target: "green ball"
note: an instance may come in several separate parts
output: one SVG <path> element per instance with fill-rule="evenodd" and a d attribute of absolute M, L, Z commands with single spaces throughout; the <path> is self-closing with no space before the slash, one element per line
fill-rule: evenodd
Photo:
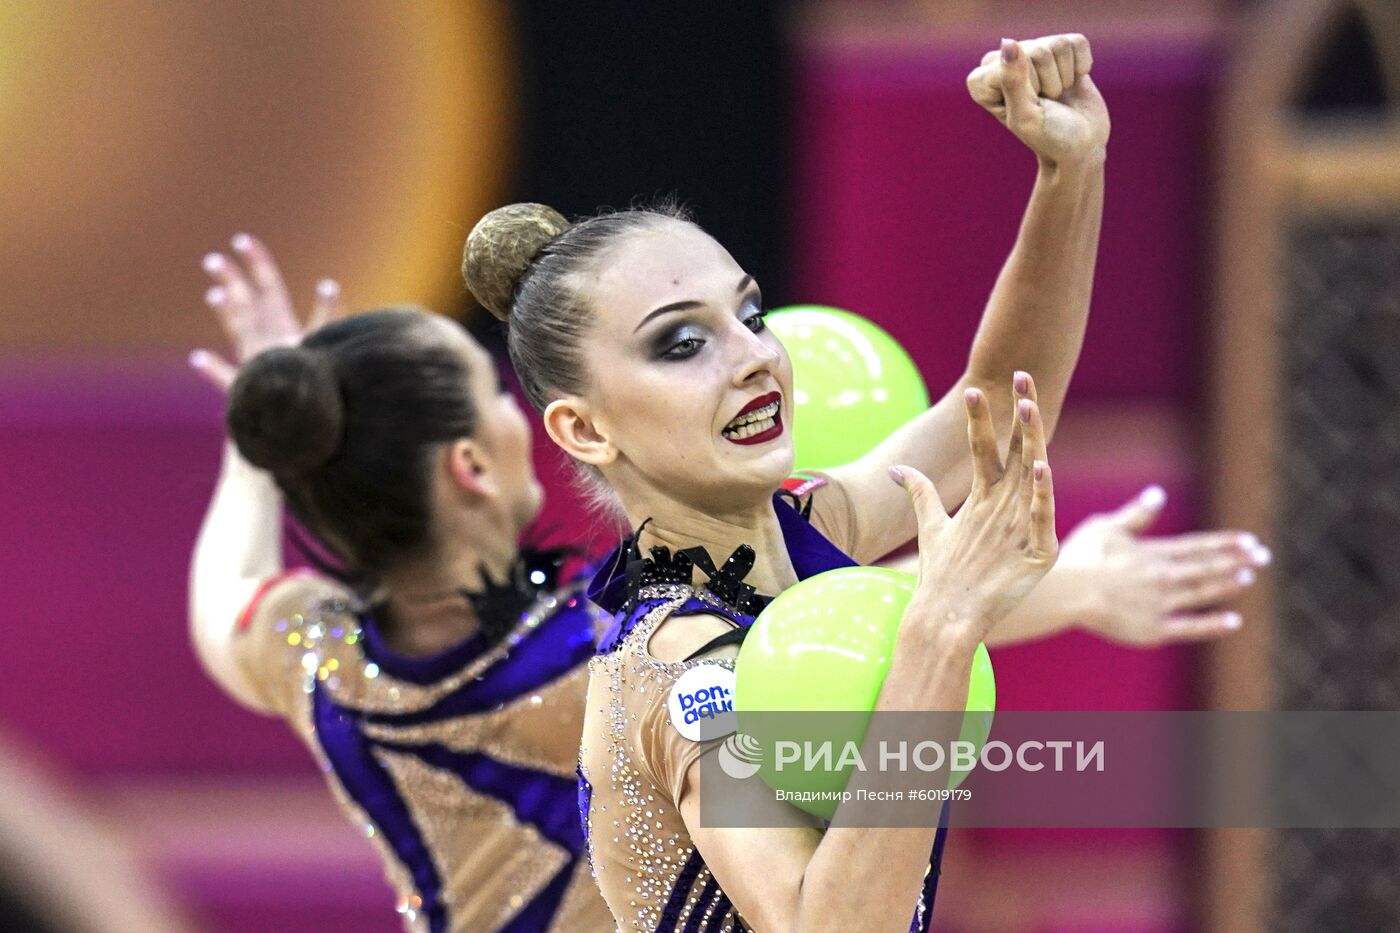
<path fill-rule="evenodd" d="M 742 645 L 736 664 L 735 709 L 739 718 L 739 731 L 753 737 L 760 753 L 758 773 L 774 789 L 796 792 L 838 792 L 845 788 L 853 767 L 776 767 L 776 742 L 834 743 L 833 766 L 846 742 L 861 743 L 891 661 L 900 624 L 916 585 L 913 575 L 881 567 L 853 567 L 834 570 L 806 579 L 780 594 L 761 612 Z M 974 743 L 979 751 L 989 736 L 995 706 L 995 680 L 986 646 L 978 645 L 960 739 Z M 829 821 L 837 806 L 835 800 L 793 801 L 806 811 Z M 953 770 L 950 785 L 956 789 L 968 772 Z M 784 713 L 829 713 L 825 715 L 773 716 Z"/>
<path fill-rule="evenodd" d="M 766 317 L 767 323 L 787 349 L 793 367 L 793 440 L 797 470 L 829 469 L 861 458 L 895 430 L 930 407 L 927 389 L 911 358 L 891 336 L 876 325 L 850 312 L 822 306 L 796 306 L 774 310 Z"/>

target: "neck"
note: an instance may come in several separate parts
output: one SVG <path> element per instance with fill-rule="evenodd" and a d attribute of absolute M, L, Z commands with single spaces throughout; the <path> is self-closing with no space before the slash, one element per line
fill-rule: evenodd
<path fill-rule="evenodd" d="M 382 635 L 392 649 L 410 656 L 427 656 L 450 648 L 475 635 L 482 623 L 462 591 L 478 592 L 486 587 L 488 573 L 491 580 L 501 583 L 507 581 L 517 554 L 512 540 L 510 548 L 491 553 L 463 547 L 448 555 L 436 554 L 407 562 L 382 576 L 382 587 L 387 596 L 388 611 Z"/>
<path fill-rule="evenodd" d="M 634 528 L 649 518 L 638 543 L 644 557 L 652 546 L 663 545 L 675 551 L 699 545 L 705 547 L 718 566 L 736 549 L 745 543 L 756 551 L 755 567 L 744 579 L 761 594 L 776 595 L 797 582 L 796 573 L 788 556 L 780 524 L 769 500 L 740 511 L 717 515 L 670 499 L 624 505 Z"/>

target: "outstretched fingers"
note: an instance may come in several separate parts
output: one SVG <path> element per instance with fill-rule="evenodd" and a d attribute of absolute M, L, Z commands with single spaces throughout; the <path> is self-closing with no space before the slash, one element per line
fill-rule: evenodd
<path fill-rule="evenodd" d="M 1058 554 L 1058 543 L 1055 527 L 1055 512 L 1052 474 L 1048 462 L 1043 459 L 1036 459 L 1026 478 L 1032 488 L 1028 542 L 1034 555 L 1038 557 L 1050 558 Z"/>
<path fill-rule="evenodd" d="M 1021 400 L 1028 399 L 1034 403 L 1036 399 L 1034 382 L 1029 375 L 1023 371 L 1018 371 L 1013 374 L 1012 386 L 1013 406 L 1011 439 L 1006 462 L 1007 469 L 1016 471 L 1019 475 L 1030 469 L 1031 460 L 1024 457 L 1025 449 L 1023 423 L 1019 414 Z"/>
<path fill-rule="evenodd" d="M 1145 539 L 1140 545 L 1151 553 L 1173 561 L 1192 562 L 1218 554 L 1233 554 L 1257 567 L 1267 566 L 1272 560 L 1271 551 L 1252 534 L 1239 531 L 1208 531 L 1187 533 L 1167 538 Z"/>
<path fill-rule="evenodd" d="M 1237 611 L 1217 610 L 1207 612 L 1187 614 L 1170 617 L 1164 622 L 1160 635 L 1160 641 L 1164 643 L 1201 641 L 1225 636 L 1241 628 L 1243 618 Z"/>
<path fill-rule="evenodd" d="M 968 438 L 973 468 L 973 493 L 984 493 L 1000 481 L 1003 473 L 995 430 L 986 396 L 977 388 L 968 388 L 964 394 L 968 423 Z"/>
<path fill-rule="evenodd" d="M 908 492 L 920 532 L 940 526 L 948 520 L 947 511 L 933 483 L 925 474 L 910 466 L 898 465 L 890 467 L 889 471 L 892 479 Z"/>
<path fill-rule="evenodd" d="M 206 290 L 204 296 L 205 303 L 214 313 L 229 339 L 236 345 L 240 337 L 242 321 L 242 313 L 247 307 L 246 303 L 235 303 L 230 300 L 229 288 L 223 285 L 213 285 Z"/>
<path fill-rule="evenodd" d="M 1213 558 L 1190 564 L 1171 564 L 1161 584 L 1161 596 L 1164 607 L 1170 612 L 1208 608 L 1238 596 L 1257 581 L 1257 570 L 1231 555 L 1218 555 Z"/>
<path fill-rule="evenodd" d="M 238 370 L 236 366 L 213 352 L 203 349 L 198 349 L 190 353 L 188 360 L 189 364 L 199 375 L 216 388 L 226 393 L 236 378 Z"/>
<path fill-rule="evenodd" d="M 1108 520 L 1131 534 L 1136 535 L 1147 531 L 1160 515 L 1166 504 L 1167 498 L 1165 491 L 1161 486 L 1155 484 L 1147 486 L 1135 497 L 1108 515 Z"/>
<path fill-rule="evenodd" d="M 323 279 L 316 285 L 316 297 L 306 324 L 305 332 L 309 334 L 329 322 L 343 315 L 344 307 L 340 285 L 333 279 Z"/>
<path fill-rule="evenodd" d="M 289 308 L 293 305 L 283 277 L 270 251 L 262 241 L 248 233 L 239 233 L 232 238 L 231 243 L 233 249 L 246 265 L 249 277 L 256 287 L 264 293 L 265 297 L 275 302 L 280 306 Z"/>
<path fill-rule="evenodd" d="M 220 252 L 211 252 L 204 257 L 202 264 L 204 270 L 221 290 L 219 294 L 223 305 L 230 308 L 243 308 L 251 305 L 256 296 L 255 290 L 241 266 Z"/>
<path fill-rule="evenodd" d="M 1016 413 L 1019 427 L 1023 435 L 1021 455 L 1021 468 L 1028 473 L 1037 461 L 1048 461 L 1048 456 L 1045 430 L 1038 403 L 1028 398 L 1018 400 Z"/>

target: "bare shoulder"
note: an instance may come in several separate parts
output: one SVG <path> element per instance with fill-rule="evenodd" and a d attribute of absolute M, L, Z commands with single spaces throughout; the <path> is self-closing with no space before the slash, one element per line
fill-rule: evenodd
<path fill-rule="evenodd" d="M 239 620 L 240 630 L 261 628 L 276 620 L 322 607 L 353 603 L 356 595 L 348 586 L 321 573 L 304 569 L 287 572 L 264 582 L 243 610 Z"/>
<path fill-rule="evenodd" d="M 856 515 L 850 490 L 851 465 L 824 471 L 811 471 L 806 474 L 811 479 L 793 491 L 799 498 L 800 509 L 815 529 L 838 547 L 849 553 L 857 540 Z"/>
<path fill-rule="evenodd" d="M 321 641 L 309 633 L 330 628 L 324 624 L 336 613 L 354 614 L 354 593 L 343 584 L 320 573 L 305 570 L 288 572 L 264 581 L 239 614 L 227 643 L 231 665 L 226 669 L 212 672 L 233 698 L 255 710 L 287 716 L 296 708 L 297 697 L 304 697 L 302 666 L 305 652 Z"/>

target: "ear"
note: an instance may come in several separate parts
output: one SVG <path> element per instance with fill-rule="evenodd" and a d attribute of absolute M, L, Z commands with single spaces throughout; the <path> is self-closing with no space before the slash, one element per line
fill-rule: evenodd
<path fill-rule="evenodd" d="M 456 487 L 484 498 L 494 498 L 500 491 L 491 467 L 491 462 L 483 447 L 470 439 L 459 439 L 448 444 L 443 455 L 447 475 Z"/>
<path fill-rule="evenodd" d="M 579 461 L 596 466 L 611 462 L 617 458 L 617 450 L 591 418 L 587 404 L 577 397 L 569 396 L 552 401 L 545 409 L 543 415 L 544 426 L 551 439 L 567 454 Z"/>

